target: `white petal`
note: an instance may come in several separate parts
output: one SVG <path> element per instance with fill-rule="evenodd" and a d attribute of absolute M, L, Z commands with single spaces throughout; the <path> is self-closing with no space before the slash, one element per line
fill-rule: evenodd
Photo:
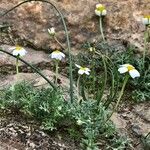
<path fill-rule="evenodd" d="M 105 8 L 102 12 L 102 16 L 104 16 L 108 13 L 107 12 Z"/>
<path fill-rule="evenodd" d="M 120 67 L 118 70 L 121 74 L 127 72 L 129 70 L 125 67 Z"/>
<path fill-rule="evenodd" d="M 131 65 L 129 64 L 122 64 L 124 65 L 120 65 L 120 67 L 127 67 Z"/>
<path fill-rule="evenodd" d="M 91 74 L 87 71 L 83 72 L 88 75 Z"/>
<path fill-rule="evenodd" d="M 21 49 L 23 50 L 20 50 L 19 54 L 21 55 L 19 56 L 25 56 L 27 52 L 25 49 Z"/>
<path fill-rule="evenodd" d="M 103 7 L 103 5 L 101 4 L 96 4 L 96 8 Z"/>
<path fill-rule="evenodd" d="M 61 55 L 57 55 L 56 59 L 58 60 L 62 60 L 63 57 Z"/>
<path fill-rule="evenodd" d="M 54 59 L 60 60 L 65 57 L 65 54 L 61 52 L 57 51 L 55 51 L 51 53 L 50 56 L 53 60 Z"/>
<path fill-rule="evenodd" d="M 63 58 L 65 58 L 65 54 L 61 52 L 60 53 Z"/>
<path fill-rule="evenodd" d="M 55 32 L 55 28 L 53 27 L 49 29 L 52 30 L 50 31 L 54 33 Z"/>
<path fill-rule="evenodd" d="M 148 18 L 142 18 L 142 22 L 144 25 L 148 25 L 149 23 L 149 22 Z"/>
<path fill-rule="evenodd" d="M 55 33 L 55 28 L 51 27 L 53 28 L 48 29 L 48 33 L 52 35 L 56 34 Z"/>
<path fill-rule="evenodd" d="M 132 78 L 139 77 L 140 77 L 140 73 L 135 69 L 131 70 L 130 69 L 129 73 Z"/>
<path fill-rule="evenodd" d="M 16 49 L 16 46 L 15 49 L 13 51 L 13 55 L 17 56 L 18 55 L 22 56 L 26 55 L 27 51 L 23 48 L 22 48 L 19 50 Z M 12 47 L 11 49 L 13 49 Z"/>
<path fill-rule="evenodd" d="M 14 50 L 13 53 L 14 56 L 17 56 L 19 54 L 18 51 Z"/>
<path fill-rule="evenodd" d="M 55 58 L 55 54 L 51 53 L 50 56 L 51 58 Z"/>
<path fill-rule="evenodd" d="M 51 56 L 51 58 L 59 60 L 61 60 L 61 56 L 57 54 L 53 53 Z"/>
<path fill-rule="evenodd" d="M 82 67 L 76 64 L 74 65 L 78 68 L 80 68 Z"/>
<path fill-rule="evenodd" d="M 15 50 L 17 48 L 15 47 L 11 47 L 9 48 L 10 52 L 11 50 Z"/>
<path fill-rule="evenodd" d="M 56 53 L 52 53 L 51 55 L 51 59 L 52 58 L 56 59 L 58 56 L 58 54 Z"/>
<path fill-rule="evenodd" d="M 95 10 L 95 14 L 99 16 L 101 16 L 101 12 L 97 10 Z"/>
<path fill-rule="evenodd" d="M 90 69 L 89 68 L 85 68 L 87 72 L 88 71 L 89 73 Z"/>
<path fill-rule="evenodd" d="M 81 69 L 79 69 L 78 74 L 82 74 L 81 75 L 85 73 L 85 71 Z"/>

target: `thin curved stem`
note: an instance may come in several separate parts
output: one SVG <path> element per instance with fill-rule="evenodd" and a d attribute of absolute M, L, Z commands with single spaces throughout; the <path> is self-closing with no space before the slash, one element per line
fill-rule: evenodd
<path fill-rule="evenodd" d="M 101 35 L 104 42 L 105 42 L 105 39 L 103 31 L 102 20 L 102 16 L 100 16 L 99 19 L 99 26 Z"/>
<path fill-rule="evenodd" d="M 55 65 L 56 65 L 55 76 L 55 83 L 57 86 L 58 74 L 58 62 L 59 64 L 58 60 L 56 60 Z"/>
<path fill-rule="evenodd" d="M 104 67 L 104 84 L 103 85 L 101 94 L 99 98 L 98 105 L 99 105 L 104 93 L 105 87 L 106 89 L 107 79 L 107 68 L 104 56 L 102 56 L 102 60 Z"/>
<path fill-rule="evenodd" d="M 37 69 L 33 66 L 22 59 L 20 58 L 18 58 L 18 60 L 19 60 L 25 64 L 30 67 L 37 73 L 45 79 L 56 91 L 57 89 L 57 87 L 48 79 Z M 15 56 L 12 54 L 8 52 L 3 50 L 0 48 L 0 51 L 5 53 L 17 59 L 17 57 L 18 56 Z"/>
<path fill-rule="evenodd" d="M 18 61 L 19 56 L 19 54 L 16 59 L 16 74 L 20 73 L 19 72 L 19 67 L 18 69 L 19 65 L 18 67 L 19 63 L 19 59 Z"/>
<path fill-rule="evenodd" d="M 123 83 L 122 88 L 120 92 L 119 96 L 117 100 L 117 102 L 113 110 L 112 111 L 112 112 L 105 123 L 110 119 L 113 114 L 117 109 L 119 105 L 119 104 L 124 92 L 124 90 L 129 78 L 129 75 L 126 75 L 126 76 Z"/>
<path fill-rule="evenodd" d="M 145 67 L 145 58 L 147 49 L 146 44 L 147 43 L 146 38 L 147 31 L 145 31 L 144 36 L 144 45 L 143 58 L 143 70 Z"/>
<path fill-rule="evenodd" d="M 59 44 L 61 48 L 65 50 L 64 46 L 62 44 L 57 38 L 58 37 L 54 36 L 54 40 Z"/>
<path fill-rule="evenodd" d="M 107 79 L 107 66 L 105 60 L 105 56 L 103 54 L 96 52 L 96 54 L 100 55 L 102 57 L 102 61 L 104 66 L 104 83 L 99 97 L 98 98 L 98 105 L 99 105 L 101 100 L 104 93 L 105 87 L 106 89 Z"/>
<path fill-rule="evenodd" d="M 77 80 L 77 93 L 78 103 L 80 100 L 80 80 L 81 76 L 80 74 Z"/>
<path fill-rule="evenodd" d="M 65 20 L 64 21 L 64 17 L 63 15 L 57 7 L 52 3 L 46 0 L 26 0 L 22 2 L 10 9 L 0 16 L 1 17 L 5 16 L 7 14 L 16 8 L 25 3 L 33 1 L 38 2 L 36 1 L 48 3 L 49 4 L 57 11 L 61 18 L 63 26 L 64 26 L 64 28 L 66 36 L 67 44 L 69 55 L 69 66 L 70 82 L 70 98 L 72 103 L 73 101 L 73 82 L 72 67 L 72 62 L 71 49 L 69 36 L 68 31 Z"/>
<path fill-rule="evenodd" d="M 120 93 L 118 98 L 117 103 L 114 109 L 115 110 L 117 110 L 119 104 L 121 99 L 124 92 L 125 87 L 129 78 L 129 76 L 127 75 L 124 80 L 124 82 Z"/>

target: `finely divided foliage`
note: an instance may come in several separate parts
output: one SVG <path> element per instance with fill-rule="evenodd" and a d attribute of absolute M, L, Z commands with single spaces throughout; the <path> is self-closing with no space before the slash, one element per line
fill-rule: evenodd
<path fill-rule="evenodd" d="M 19 60 L 20 60 L 31 67 L 47 81 L 51 86 L 48 88 L 36 88 L 31 84 L 24 82 L 14 85 L 0 91 L 0 109 L 5 115 L 5 112 L 10 111 L 14 113 L 18 112 L 29 118 L 32 118 L 40 123 L 41 128 L 48 130 L 55 130 L 59 127 L 66 127 L 70 132 L 76 133 L 80 130 L 78 142 L 81 141 L 81 145 L 82 149 L 93 150 L 98 150 L 101 146 L 104 149 L 111 149 L 122 150 L 129 147 L 129 141 L 128 139 L 118 135 L 111 120 L 112 115 L 117 111 L 123 98 L 126 86 L 130 83 L 132 85 L 137 89 L 133 91 L 132 98 L 139 102 L 144 96 L 143 100 L 147 100 L 149 97 L 150 89 L 149 85 L 150 77 L 149 66 L 150 58 L 146 55 L 147 49 L 146 44 L 147 35 L 145 38 L 145 49 L 142 57 L 134 58 L 136 57 L 132 52 L 132 56 L 126 52 L 120 53 L 111 53 L 111 51 L 103 50 L 106 45 L 108 50 L 112 48 L 107 45 L 107 40 L 104 36 L 103 25 L 104 16 L 108 15 L 105 6 L 101 4 L 97 4 L 95 10 L 95 14 L 99 19 L 100 40 L 97 42 L 90 43 L 89 41 L 85 47 L 88 51 L 77 56 L 73 59 L 70 49 L 70 44 L 68 32 L 64 18 L 61 12 L 50 2 L 46 0 L 26 0 L 8 11 L 4 15 L 21 5 L 28 2 L 37 1 L 45 2 L 52 5 L 60 15 L 66 33 L 67 45 L 66 49 L 57 38 L 57 33 L 54 27 L 47 29 L 50 38 L 54 38 L 57 43 L 62 47 L 62 50 L 55 50 L 50 54 L 50 58 L 53 59 L 55 66 L 55 74 L 54 81 L 50 81 L 37 69 L 20 58 L 28 54 L 26 49 L 20 46 L 11 47 L 12 53 L 10 53 L 4 50 L 0 49 L 0 51 L 4 52 L 15 58 L 16 58 L 16 73 L 19 74 L 18 66 Z M 70 98 L 65 99 L 65 95 L 67 94 L 66 89 L 60 88 L 59 83 L 59 65 L 60 61 L 66 61 L 69 54 L 69 70 L 70 88 L 69 90 Z M 150 16 L 144 16 L 141 22 L 146 26 L 146 33 L 149 32 L 148 27 L 150 23 Z M 73 80 L 72 72 L 73 70 L 75 83 L 73 84 Z M 104 47 L 98 47 L 101 43 Z M 68 53 L 64 51 L 68 49 Z M 65 125 L 67 121 L 68 125 Z"/>

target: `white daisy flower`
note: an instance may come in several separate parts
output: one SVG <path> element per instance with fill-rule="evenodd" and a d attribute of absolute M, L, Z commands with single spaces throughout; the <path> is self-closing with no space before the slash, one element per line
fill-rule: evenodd
<path fill-rule="evenodd" d="M 48 28 L 48 33 L 53 36 L 54 36 L 56 32 L 55 33 L 55 28 L 53 27 L 49 29 Z"/>
<path fill-rule="evenodd" d="M 95 51 L 95 48 L 94 47 L 90 47 L 89 50 L 91 52 Z"/>
<path fill-rule="evenodd" d="M 125 65 L 120 65 L 120 68 L 117 70 L 122 74 L 128 72 L 129 72 L 130 76 L 133 78 L 140 77 L 140 73 L 135 69 L 135 67 L 129 64 L 123 64 Z"/>
<path fill-rule="evenodd" d="M 77 125 L 82 125 L 84 122 L 82 120 L 78 119 L 77 121 Z"/>
<path fill-rule="evenodd" d="M 22 57 L 23 56 L 25 56 L 27 52 L 23 47 L 19 46 L 15 46 L 15 47 L 10 48 L 10 50 L 13 50 L 13 54 L 14 56 L 18 56 L 18 55 Z"/>
<path fill-rule="evenodd" d="M 89 74 L 90 70 L 91 69 L 84 67 L 82 67 L 76 64 L 74 65 L 78 68 L 79 68 L 78 74 L 83 75 L 84 74 L 89 75 L 90 73 Z"/>
<path fill-rule="evenodd" d="M 96 6 L 95 13 L 96 15 L 101 16 L 105 16 L 107 14 L 107 10 L 104 8 L 106 7 L 101 4 L 97 4 Z"/>
<path fill-rule="evenodd" d="M 56 50 L 52 52 L 50 56 L 51 56 L 52 59 L 61 60 L 64 58 L 65 58 L 65 54 L 59 51 L 60 50 Z"/>
<path fill-rule="evenodd" d="M 145 25 L 150 25 L 150 15 L 146 15 L 148 16 L 144 16 L 142 19 L 142 23 Z"/>

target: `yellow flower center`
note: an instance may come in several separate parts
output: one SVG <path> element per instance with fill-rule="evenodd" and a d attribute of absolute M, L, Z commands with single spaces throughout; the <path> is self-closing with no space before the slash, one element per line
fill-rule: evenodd
<path fill-rule="evenodd" d="M 105 10 L 105 7 L 103 6 L 98 6 L 100 7 L 96 8 L 96 10 L 101 12 Z"/>
<path fill-rule="evenodd" d="M 82 67 L 81 66 L 80 70 L 85 71 L 86 71 L 86 68 Z"/>
<path fill-rule="evenodd" d="M 59 54 L 61 52 L 59 50 L 55 50 L 53 53 Z"/>
<path fill-rule="evenodd" d="M 15 50 L 19 51 L 23 48 L 22 47 L 17 45 Z"/>
<path fill-rule="evenodd" d="M 145 15 L 144 18 L 149 19 L 150 19 L 150 15 Z"/>
<path fill-rule="evenodd" d="M 128 65 L 127 67 L 128 71 L 135 69 L 132 65 Z"/>

